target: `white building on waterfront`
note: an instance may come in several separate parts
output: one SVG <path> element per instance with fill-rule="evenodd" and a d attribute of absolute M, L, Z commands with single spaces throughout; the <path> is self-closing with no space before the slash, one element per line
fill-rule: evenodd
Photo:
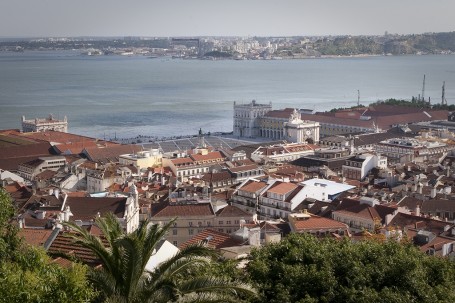
<path fill-rule="evenodd" d="M 22 118 L 22 132 L 37 132 L 52 131 L 67 132 L 68 126 L 67 118 L 65 115 L 63 120 L 55 119 L 51 113 L 48 117 L 43 119 L 37 118 L 30 120 L 26 120 L 24 115 Z"/>
<path fill-rule="evenodd" d="M 268 112 L 272 110 L 272 104 L 262 104 L 256 103 L 256 101 L 252 99 L 251 103 L 245 104 L 238 104 L 234 101 L 234 117 L 233 132 L 234 136 L 243 137 L 247 137 L 251 138 L 260 136 L 259 127 L 259 118 L 264 116 Z"/>
<path fill-rule="evenodd" d="M 234 123 L 233 134 L 238 137 L 259 138 L 269 138 L 273 140 L 286 140 L 290 142 L 299 143 L 308 142 L 315 143 L 319 141 L 319 130 L 320 126 L 318 122 L 306 121 L 302 120 L 300 111 L 296 109 L 288 108 L 280 110 L 272 110 L 272 104 L 259 104 L 254 100 L 248 104 L 236 104 L 234 101 Z"/>
<path fill-rule="evenodd" d="M 288 122 L 284 122 L 284 138 L 288 141 L 298 143 L 302 143 L 307 141 L 311 139 L 312 142 L 315 143 L 319 142 L 319 123 L 317 122 L 303 121 L 301 118 L 301 114 L 295 108 L 290 117 Z"/>

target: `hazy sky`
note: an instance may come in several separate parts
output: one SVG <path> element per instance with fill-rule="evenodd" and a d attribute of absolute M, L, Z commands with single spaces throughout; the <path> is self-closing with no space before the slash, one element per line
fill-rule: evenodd
<path fill-rule="evenodd" d="M 282 0 L 114 0 L 0 0 L 0 37 L 73 36 L 194 36 L 210 35 L 231 36 L 265 36 L 363 34 L 383 34 L 384 32 L 405 34 L 411 33 L 455 31 L 455 0 Z"/>

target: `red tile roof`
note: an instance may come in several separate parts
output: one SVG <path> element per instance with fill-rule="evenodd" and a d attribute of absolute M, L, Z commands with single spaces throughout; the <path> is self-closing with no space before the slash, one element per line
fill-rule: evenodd
<path fill-rule="evenodd" d="M 227 181 L 233 178 L 230 173 L 226 171 L 221 171 L 223 172 L 214 173 L 210 173 L 204 174 L 204 175 L 201 179 L 207 182 L 214 182 Z"/>
<path fill-rule="evenodd" d="M 237 207 L 230 205 L 228 205 L 217 212 L 217 217 L 228 217 L 247 218 L 252 217 L 252 215 L 242 210 Z"/>
<path fill-rule="evenodd" d="M 86 148 L 90 148 L 97 147 L 98 143 L 94 141 L 83 141 L 81 142 L 74 142 L 55 145 L 54 144 L 54 148 L 58 153 L 73 154 L 80 154 Z"/>
<path fill-rule="evenodd" d="M 185 157 L 183 158 L 170 159 L 172 163 L 177 166 L 182 165 L 192 164 L 195 162 L 189 157 Z"/>
<path fill-rule="evenodd" d="M 441 120 L 447 120 L 448 112 L 444 110 L 420 110 L 417 112 L 411 108 L 397 106 L 386 110 L 384 106 L 381 110 L 375 112 L 374 108 L 370 111 L 366 112 L 364 116 L 371 116 L 371 120 L 360 120 L 358 115 L 354 113 L 351 115 L 345 112 L 341 113 L 328 113 L 306 114 L 302 114 L 302 119 L 324 123 L 370 128 L 378 127 L 385 130 L 390 129 L 393 125 L 407 123 Z M 424 111 L 429 114 L 424 114 Z"/>
<path fill-rule="evenodd" d="M 134 145 L 114 145 L 99 147 L 89 147 L 84 149 L 84 153 L 85 153 L 89 160 L 97 162 L 118 162 L 120 155 L 125 154 L 133 154 L 137 152 L 142 151 L 142 146 L 138 145 Z"/>
<path fill-rule="evenodd" d="M 210 216 L 214 215 L 214 213 L 210 203 L 202 203 L 198 204 L 176 205 L 166 205 L 157 211 L 152 213 L 152 217 L 172 217 L 170 218 L 178 217 L 201 216 Z"/>
<path fill-rule="evenodd" d="M 49 229 L 33 229 L 21 228 L 23 229 L 19 229 L 18 234 L 19 237 L 24 239 L 25 243 L 35 246 L 42 247 L 46 241 L 50 236 L 52 234 L 53 230 Z"/>
<path fill-rule="evenodd" d="M 348 214 L 347 215 L 359 217 L 365 219 L 373 220 L 377 219 L 381 219 L 380 215 L 378 213 L 375 208 L 370 206 L 366 204 L 361 204 L 359 205 L 350 207 L 345 209 L 332 211 L 334 212 L 332 213 Z"/>
<path fill-rule="evenodd" d="M 272 187 L 267 190 L 267 192 L 283 195 L 290 192 L 294 190 L 298 187 L 296 184 L 285 182 L 276 182 Z"/>
<path fill-rule="evenodd" d="M 31 138 L 37 140 L 62 144 L 67 144 L 81 142 L 98 142 L 98 144 L 109 145 L 118 145 L 117 143 L 106 141 L 99 140 L 95 138 L 88 137 L 75 134 L 55 131 L 47 131 L 45 132 L 33 132 L 23 133 L 19 135 L 23 138 Z"/>
<path fill-rule="evenodd" d="M 267 184 L 266 182 L 258 181 L 260 182 L 256 181 L 250 180 L 242 186 L 242 187 L 238 189 L 246 192 L 255 193 L 263 189 L 267 186 Z"/>
<path fill-rule="evenodd" d="M 70 217 L 71 221 L 78 220 L 90 220 L 96 218 L 98 211 L 102 217 L 109 212 L 115 213 L 113 214 L 122 219 L 124 215 L 127 198 L 123 197 L 116 198 L 114 197 L 95 198 L 89 197 L 68 197 L 65 205 L 70 207 L 71 212 L 74 216 Z"/>
<path fill-rule="evenodd" d="M 207 155 L 195 154 L 190 155 L 191 158 L 195 161 L 199 162 L 208 161 L 212 161 L 216 160 L 219 161 L 223 161 L 225 157 L 224 156 L 221 152 L 217 151 L 213 151 L 215 152 L 209 152 Z"/>
<path fill-rule="evenodd" d="M 276 118 L 289 119 L 290 115 L 293 113 L 294 109 L 292 108 L 284 108 L 286 109 L 276 110 L 272 110 L 268 112 L 264 115 L 264 117 L 269 118 Z"/>
<path fill-rule="evenodd" d="M 60 257 L 58 257 L 54 259 L 50 262 L 53 263 L 58 264 L 60 266 L 66 268 L 70 268 L 72 267 L 74 263 L 71 261 L 67 259 Z"/>
<path fill-rule="evenodd" d="M 255 170 L 259 168 L 258 165 L 254 164 L 250 165 L 238 166 L 237 167 L 229 168 L 229 172 L 230 171 L 233 173 L 243 172 L 246 171 Z"/>
<path fill-rule="evenodd" d="M 334 220 L 313 215 L 309 215 L 312 217 L 304 220 L 296 220 L 292 221 L 293 227 L 296 232 L 303 232 L 311 230 L 315 231 L 319 230 L 328 229 L 340 229 L 347 230 L 348 226 L 345 224 Z"/>
<path fill-rule="evenodd" d="M 96 266 L 101 263 L 99 259 L 92 253 L 92 251 L 79 245 L 74 242 L 73 238 L 71 238 L 69 233 L 60 232 L 55 239 L 51 244 L 47 252 L 51 255 L 59 255 L 64 254 L 75 257 L 77 259 L 90 266 Z"/>
<path fill-rule="evenodd" d="M 40 181 L 48 180 L 52 179 L 57 173 L 56 171 L 49 170 L 45 170 L 35 176 L 34 179 L 37 180 L 42 180 Z"/>
<path fill-rule="evenodd" d="M 206 229 L 199 233 L 189 240 L 182 244 L 179 248 L 182 249 L 189 245 L 196 244 L 203 242 L 207 242 L 207 246 L 215 249 L 219 249 L 227 247 L 238 246 L 243 244 L 243 241 L 238 240 L 233 238 L 228 234 L 224 233 L 211 229 Z"/>
<path fill-rule="evenodd" d="M 52 147 L 48 142 L 41 142 L 43 143 L 30 144 L 25 146 L 15 146 L 4 148 L 0 148 L 0 168 L 7 170 L 17 170 L 19 164 L 34 160 L 42 156 L 53 156 Z"/>

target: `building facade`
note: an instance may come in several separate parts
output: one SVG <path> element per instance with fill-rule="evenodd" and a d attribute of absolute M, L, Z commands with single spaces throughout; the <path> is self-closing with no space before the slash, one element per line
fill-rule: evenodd
<path fill-rule="evenodd" d="M 239 104 L 234 103 L 234 123 L 233 134 L 238 137 L 259 138 L 257 137 L 268 138 L 274 140 L 286 140 L 291 142 L 300 143 L 308 141 L 319 142 L 319 122 L 301 121 L 301 113 L 296 109 L 288 108 L 280 110 L 272 110 L 271 104 L 258 104 L 254 100 L 248 104 Z"/>
<path fill-rule="evenodd" d="M 52 131 L 67 132 L 68 126 L 67 117 L 65 116 L 63 120 L 55 119 L 51 113 L 48 118 L 40 119 L 41 118 L 36 118 L 32 120 L 26 120 L 24 115 L 22 118 L 22 132 L 37 132 Z"/>
<path fill-rule="evenodd" d="M 234 119 L 233 132 L 234 136 L 241 137 L 256 137 L 260 136 L 259 131 L 259 118 L 264 116 L 268 112 L 272 110 L 272 104 L 260 104 L 255 102 L 257 101 L 253 100 L 247 104 L 238 104 L 234 101 Z"/>
<path fill-rule="evenodd" d="M 162 167 L 162 160 L 163 156 L 161 152 L 157 149 L 153 149 L 150 151 L 140 151 L 136 153 L 130 154 L 124 154 L 119 156 L 119 163 L 125 165 L 132 165 L 138 168 L 139 170 L 148 168 L 149 167 Z"/>
<path fill-rule="evenodd" d="M 40 157 L 37 159 L 24 163 L 20 164 L 18 167 L 18 172 L 21 177 L 27 180 L 32 180 L 38 174 L 46 170 L 56 171 L 64 167 L 67 163 L 65 156 L 51 156 L 49 157 Z"/>

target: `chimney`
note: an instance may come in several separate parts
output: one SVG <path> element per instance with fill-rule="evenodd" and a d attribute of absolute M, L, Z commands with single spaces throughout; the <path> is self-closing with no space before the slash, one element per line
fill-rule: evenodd
<path fill-rule="evenodd" d="M 420 216 L 421 215 L 420 212 L 420 207 L 417 203 L 417 205 L 415 209 L 415 216 Z"/>
<path fill-rule="evenodd" d="M 59 197 L 59 189 L 57 188 L 56 187 L 53 191 L 54 195 L 58 200 Z"/>
<path fill-rule="evenodd" d="M 431 189 L 430 196 L 431 198 L 435 198 L 437 191 L 436 187 L 432 187 Z"/>
<path fill-rule="evenodd" d="M 421 194 L 422 194 L 423 185 L 420 183 L 419 182 L 418 189 L 418 193 Z"/>
<path fill-rule="evenodd" d="M 387 214 L 385 217 L 385 225 L 388 226 L 392 220 L 394 216 L 391 214 Z"/>
<path fill-rule="evenodd" d="M 19 229 L 25 228 L 24 227 L 25 223 L 25 219 L 23 217 L 19 217 L 18 219 Z"/>
<path fill-rule="evenodd" d="M 66 206 L 66 207 L 63 213 L 63 218 L 64 222 L 68 222 L 70 220 L 70 216 L 73 216 L 73 214 L 72 214 L 69 206 Z"/>

